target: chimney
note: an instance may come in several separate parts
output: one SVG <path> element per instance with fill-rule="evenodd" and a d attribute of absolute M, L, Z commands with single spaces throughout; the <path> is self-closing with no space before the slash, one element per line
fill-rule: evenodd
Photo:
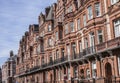
<path fill-rule="evenodd" d="M 10 57 L 12 57 L 14 55 L 12 49 L 10 52 Z"/>
<path fill-rule="evenodd" d="M 45 12 L 46 18 L 48 16 L 50 9 L 50 7 L 46 7 L 48 8 L 45 8 Z"/>

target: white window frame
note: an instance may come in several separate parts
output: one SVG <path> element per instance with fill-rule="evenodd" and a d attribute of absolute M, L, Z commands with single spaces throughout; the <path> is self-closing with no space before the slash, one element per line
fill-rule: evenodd
<path fill-rule="evenodd" d="M 86 72 L 87 76 L 86 74 L 87 78 L 90 78 L 90 69 L 87 69 Z"/>
<path fill-rule="evenodd" d="M 103 38 L 104 40 L 103 35 L 103 31 L 102 29 L 100 34 L 99 32 L 100 30 L 97 31 L 98 37 L 98 44 L 102 43 L 103 42 L 104 42 Z M 100 36 L 102 36 L 102 42 L 100 42 Z"/>
<path fill-rule="evenodd" d="M 78 79 L 78 67 L 76 65 L 74 68 L 74 78 L 77 79 Z"/>
<path fill-rule="evenodd" d="M 58 39 L 58 30 L 55 34 L 56 38 L 56 42 Z"/>
<path fill-rule="evenodd" d="M 90 6 L 87 8 L 88 12 L 88 20 L 92 19 L 93 17 L 93 15 L 92 6 Z"/>
<path fill-rule="evenodd" d="M 115 37 L 119 37 L 120 35 L 120 19 L 119 19 L 115 21 L 114 22 L 114 31 Z"/>
<path fill-rule="evenodd" d="M 95 13 L 96 17 L 102 16 L 101 15 L 101 7 L 99 2 L 97 3 L 95 3 Z"/>
<path fill-rule="evenodd" d="M 70 45 L 67 45 L 67 50 L 68 60 L 70 60 Z"/>
<path fill-rule="evenodd" d="M 96 70 L 97 65 L 96 67 L 96 61 L 93 61 L 92 64 L 92 77 L 95 78 L 96 78 L 97 74 L 97 68 Z"/>
<path fill-rule="evenodd" d="M 72 45 L 72 51 L 73 55 L 76 55 L 76 44 L 74 42 Z"/>
<path fill-rule="evenodd" d="M 51 25 L 48 25 L 48 31 L 52 31 L 52 29 Z"/>
<path fill-rule="evenodd" d="M 118 56 L 118 66 L 119 76 L 120 74 L 120 56 Z"/>
<path fill-rule="evenodd" d="M 74 21 L 70 22 L 70 26 L 71 32 L 74 32 L 75 30 L 74 26 L 74 22 L 72 22 Z"/>
<path fill-rule="evenodd" d="M 83 21 L 84 27 L 86 26 L 87 22 L 86 15 L 84 13 L 83 17 Z"/>
<path fill-rule="evenodd" d="M 78 19 L 77 22 L 77 29 L 80 30 L 81 28 L 80 23 L 80 19 Z"/>
<path fill-rule="evenodd" d="M 79 51 L 82 52 L 83 52 L 82 41 L 80 41 L 79 44 Z"/>
<path fill-rule="evenodd" d="M 65 27 L 65 34 L 68 34 L 69 32 L 68 24 L 66 24 Z"/>
<path fill-rule="evenodd" d="M 68 67 L 68 80 L 71 80 L 71 74 L 70 67 Z"/>

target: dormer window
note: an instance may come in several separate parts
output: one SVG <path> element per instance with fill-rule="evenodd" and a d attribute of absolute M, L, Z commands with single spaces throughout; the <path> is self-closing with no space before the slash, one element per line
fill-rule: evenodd
<path fill-rule="evenodd" d="M 48 25 L 48 31 L 52 31 L 52 29 L 51 25 Z"/>

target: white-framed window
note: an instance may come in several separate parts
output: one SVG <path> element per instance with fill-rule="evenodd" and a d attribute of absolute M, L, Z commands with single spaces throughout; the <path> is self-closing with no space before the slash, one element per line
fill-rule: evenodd
<path fill-rule="evenodd" d="M 66 45 L 68 46 L 65 48 L 67 48 L 67 52 L 68 60 L 70 60 L 70 45 Z"/>
<path fill-rule="evenodd" d="M 58 79 L 60 82 L 60 70 L 58 70 Z"/>
<path fill-rule="evenodd" d="M 94 32 L 90 32 L 89 36 L 90 38 L 90 45 L 91 49 L 90 47 L 90 52 L 93 53 L 95 52 L 95 47 L 94 49 L 95 43 L 95 37 Z"/>
<path fill-rule="evenodd" d="M 119 19 L 115 21 L 114 22 L 114 29 L 115 37 L 119 37 L 120 35 L 120 19 Z"/>
<path fill-rule="evenodd" d="M 112 5 L 118 2 L 120 0 L 111 0 L 111 3 Z"/>
<path fill-rule="evenodd" d="M 90 6 L 86 9 L 88 9 L 88 20 L 92 19 L 93 18 L 92 7 L 93 6 Z"/>
<path fill-rule="evenodd" d="M 76 65 L 74 68 L 74 78 L 78 78 L 78 67 Z"/>
<path fill-rule="evenodd" d="M 97 31 L 98 35 L 98 43 L 102 43 L 103 41 L 103 31 L 101 30 L 99 30 Z"/>
<path fill-rule="evenodd" d="M 88 48 L 88 40 L 89 39 L 85 38 L 85 48 Z"/>
<path fill-rule="evenodd" d="M 52 31 L 52 29 L 51 25 L 48 25 L 48 31 Z"/>
<path fill-rule="evenodd" d="M 81 27 L 80 26 L 80 19 L 78 19 L 77 22 L 77 28 L 79 31 Z"/>
<path fill-rule="evenodd" d="M 40 52 L 40 43 L 37 47 L 37 54 L 41 53 Z"/>
<path fill-rule="evenodd" d="M 59 50 L 56 50 L 56 59 L 59 59 Z"/>
<path fill-rule="evenodd" d="M 87 78 L 90 78 L 90 70 L 88 68 L 86 71 L 87 76 L 86 74 Z"/>
<path fill-rule="evenodd" d="M 50 38 L 48 38 L 48 47 L 52 46 L 52 39 Z"/>
<path fill-rule="evenodd" d="M 94 60 L 92 63 L 92 77 L 95 78 L 96 78 L 97 74 L 96 66 L 96 62 Z"/>
<path fill-rule="evenodd" d="M 73 55 L 76 55 L 76 44 L 74 42 L 72 45 L 72 51 Z"/>
<path fill-rule="evenodd" d="M 82 44 L 81 40 L 79 43 L 79 47 L 80 53 L 83 52 Z"/>
<path fill-rule="evenodd" d="M 70 74 L 71 70 L 70 72 L 70 67 L 68 67 L 68 80 L 71 80 L 71 72 Z"/>
<path fill-rule="evenodd" d="M 76 31 L 74 29 L 74 22 L 70 22 L 70 26 L 71 32 L 72 32 Z"/>
<path fill-rule="evenodd" d="M 49 58 L 49 62 L 52 62 L 53 61 L 52 57 L 52 53 L 50 53 Z"/>
<path fill-rule="evenodd" d="M 62 57 L 64 57 L 65 53 L 64 48 L 63 49 L 62 47 L 61 52 Z"/>
<path fill-rule="evenodd" d="M 65 26 L 65 34 L 68 34 L 69 30 L 68 25 L 67 23 Z"/>
<path fill-rule="evenodd" d="M 44 64 L 44 57 L 42 57 L 41 60 L 41 64 Z"/>
<path fill-rule="evenodd" d="M 86 25 L 86 15 L 83 15 L 83 22 L 85 28 Z"/>
<path fill-rule="evenodd" d="M 100 3 L 96 3 L 95 6 L 95 13 L 96 17 L 99 17 L 101 14 Z"/>
<path fill-rule="evenodd" d="M 120 56 L 118 56 L 118 66 L 119 76 L 120 74 Z"/>
<path fill-rule="evenodd" d="M 56 36 L 56 40 L 58 40 L 58 32 L 56 32 L 55 35 Z"/>

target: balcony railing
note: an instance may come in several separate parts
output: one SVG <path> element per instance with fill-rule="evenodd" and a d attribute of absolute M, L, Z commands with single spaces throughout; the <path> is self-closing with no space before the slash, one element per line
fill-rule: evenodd
<path fill-rule="evenodd" d="M 98 45 L 96 45 L 97 52 L 98 51 L 102 51 L 106 49 L 112 49 L 118 47 L 120 44 L 120 37 L 116 37 L 118 38 L 115 38 L 106 42 L 102 43 Z"/>
<path fill-rule="evenodd" d="M 76 53 L 70 56 L 67 55 L 63 57 L 57 59 L 53 61 L 48 62 L 50 63 L 45 63 L 40 66 L 36 66 L 32 68 L 27 70 L 26 73 L 29 72 L 35 72 L 37 70 L 41 70 L 41 69 L 49 67 L 54 66 L 58 64 L 59 66 L 59 63 L 63 63 L 64 65 L 64 62 L 69 62 L 69 61 L 78 59 L 78 60 L 88 55 L 92 55 L 98 52 L 104 51 L 102 52 L 106 51 L 105 50 L 118 48 L 120 45 L 120 37 L 118 37 L 116 38 L 111 40 L 100 44 L 95 46 L 89 47 L 85 49 L 81 52 L 78 54 L 76 54 Z"/>

